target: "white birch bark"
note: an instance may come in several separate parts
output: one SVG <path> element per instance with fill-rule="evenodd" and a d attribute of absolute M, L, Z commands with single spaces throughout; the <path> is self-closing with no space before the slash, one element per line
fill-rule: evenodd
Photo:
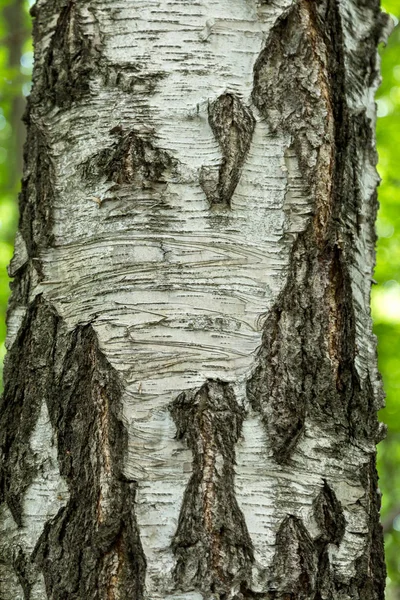
<path fill-rule="evenodd" d="M 376 48 L 384 26 L 376 1 L 344 0 L 337 2 L 230 0 L 94 0 L 68 3 L 39 0 L 35 7 L 35 70 L 25 177 L 47 178 L 25 202 L 44 207 L 31 215 L 33 233 L 29 238 L 23 218 L 10 271 L 18 283 L 8 316 L 8 349 L 18 344 L 31 306 L 40 298 L 57 321 L 53 359 L 55 380 L 68 362 L 67 338 L 90 323 L 95 348 L 118 379 L 121 392 L 118 417 L 128 432 L 122 467 L 123 480 L 135 488 L 134 517 L 147 567 L 140 570 L 134 593 L 120 577 L 127 559 L 113 545 L 93 589 L 64 588 L 51 576 L 45 553 L 54 558 L 47 536 L 63 509 L 71 510 L 71 482 L 59 463 L 64 441 L 57 442 L 51 407 L 45 397 L 36 397 L 39 413 L 25 442 L 35 465 L 19 498 L 19 510 L 4 502 L 0 508 L 1 599 L 88 598 L 195 600 L 214 598 L 383 599 L 381 558 L 373 556 L 377 503 L 374 465 L 377 410 L 382 404 L 369 311 L 369 295 L 374 262 L 375 166 L 373 129 L 375 124 Z M 281 380 L 293 381 L 301 402 L 307 386 L 313 387 L 312 371 L 299 374 L 292 338 L 303 325 L 281 301 L 297 288 L 304 313 L 331 298 L 318 326 L 310 327 L 310 341 L 323 356 L 336 379 L 344 363 L 342 336 L 352 337 L 340 317 L 349 301 L 355 329 L 353 378 L 364 395 L 358 410 L 369 422 L 362 434 L 351 425 L 351 400 L 345 417 L 326 405 L 328 427 L 310 400 L 299 418 L 302 425 L 278 457 L 269 407 L 259 410 L 248 392 L 260 362 L 287 360 Z M 214 424 L 214 409 L 224 395 L 220 383 L 230 384 L 239 413 L 233 488 L 249 541 L 249 557 L 229 559 L 216 527 L 236 528 L 235 522 L 222 522 L 216 497 L 227 460 L 217 438 L 229 416 Z M 96 473 L 98 528 L 114 510 L 113 445 L 108 404 L 100 410 L 94 439 L 88 426 L 87 445 L 100 456 Z M 301 241 L 313 229 L 320 258 L 332 230 L 351 283 L 340 298 L 335 277 L 325 281 L 311 263 Z M 186 492 L 196 474 L 196 456 L 202 463 L 199 488 L 204 541 L 197 540 L 192 558 L 176 538 Z M 348 128 L 354 129 L 354 162 L 347 147 L 338 147 L 335 78 L 341 81 Z M 180 431 L 173 409 L 179 397 L 190 406 L 205 405 L 204 429 Z M 263 354 L 270 318 L 278 309 L 283 313 L 278 325 L 283 342 L 278 358 Z M 344 164 L 339 198 L 335 198 L 335 167 L 342 153 Z M 335 44 L 340 45 L 343 75 L 333 72 Z M 295 114 L 282 82 L 300 99 Z M 29 163 L 35 151 L 37 170 Z M 20 552 L 24 566 L 15 566 Z M 35 379 L 40 363 L 29 374 Z M 203 417 L 194 416 L 193 428 Z"/>

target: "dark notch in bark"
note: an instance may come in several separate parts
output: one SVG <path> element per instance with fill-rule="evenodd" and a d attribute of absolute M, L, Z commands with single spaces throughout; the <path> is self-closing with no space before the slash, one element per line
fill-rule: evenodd
<path fill-rule="evenodd" d="M 38 88 L 33 90 L 32 98 L 34 102 L 42 104 L 47 101 L 52 107 L 54 105 L 61 108 L 69 108 L 73 102 L 81 100 L 90 93 L 90 78 L 95 69 L 100 56 L 98 45 L 100 41 L 88 36 L 82 24 L 82 16 L 80 12 L 79 2 L 75 0 L 67 0 L 58 12 L 59 16 L 45 58 L 44 64 L 39 67 L 40 71 Z M 31 13 L 37 17 L 40 9 L 36 9 Z M 46 5 L 42 10 L 49 10 Z"/>
<path fill-rule="evenodd" d="M 134 515 L 136 483 L 127 481 L 122 474 L 124 454 L 127 444 L 127 434 L 121 420 L 121 387 L 117 373 L 108 362 L 100 350 L 94 330 L 89 324 L 57 338 L 57 356 L 50 364 L 56 379 L 52 392 L 48 397 L 48 406 L 51 421 L 57 436 L 58 456 L 61 474 L 68 484 L 70 498 L 54 519 L 47 523 L 35 550 L 34 557 L 43 572 L 48 596 L 54 598 L 84 599 L 89 598 L 130 598 L 137 600 L 142 599 L 146 564 Z"/>
<path fill-rule="evenodd" d="M 323 486 L 313 504 L 314 517 L 320 530 L 319 534 L 313 541 L 299 518 L 289 515 L 282 523 L 277 534 L 275 555 L 272 566 L 272 580 L 270 586 L 271 591 L 270 598 L 274 600 L 326 600 L 334 597 L 335 585 L 335 576 L 330 567 L 328 548 L 330 544 L 339 545 L 342 541 L 345 529 L 345 522 L 342 508 L 335 494 L 325 480 Z"/>
<path fill-rule="evenodd" d="M 82 167 L 84 177 L 91 181 L 97 181 L 99 177 L 104 176 L 110 181 L 114 182 L 118 185 L 127 184 L 132 185 L 137 188 L 149 188 L 157 184 L 165 183 L 176 167 L 177 163 L 167 152 L 157 147 L 152 140 L 143 138 L 134 131 L 125 131 L 119 126 L 110 131 L 119 139 L 111 146 L 104 149 L 98 154 L 93 156 L 84 163 Z"/>
<path fill-rule="evenodd" d="M 28 309 L 16 339 L 6 357 L 4 367 L 4 379 L 5 385 L 0 407 L 0 503 L 6 502 L 18 526 L 23 526 L 22 507 L 24 494 L 37 472 L 37 466 L 34 454 L 30 446 L 30 439 L 40 413 L 42 402 L 48 401 L 53 379 L 52 365 L 57 335 L 58 317 L 39 295 Z"/>
<path fill-rule="evenodd" d="M 193 473 L 186 489 L 180 514 L 178 528 L 173 541 L 173 548 L 177 563 L 175 574 L 177 587 L 185 591 L 199 589 L 206 594 L 218 594 L 220 598 L 231 598 L 230 590 L 236 585 L 249 580 L 253 558 L 252 546 L 244 518 L 237 503 L 234 486 L 235 445 L 240 437 L 244 412 L 237 402 L 231 385 L 219 380 L 208 380 L 199 390 L 181 393 L 170 407 L 177 429 L 177 438 L 186 441 L 193 454 Z"/>
<path fill-rule="evenodd" d="M 341 505 L 332 489 L 324 479 L 323 487 L 313 503 L 313 514 L 320 531 L 314 542 L 318 565 L 316 583 L 316 591 L 315 600 L 324 600 L 328 598 L 332 598 L 335 580 L 335 575 L 331 569 L 328 550 L 330 543 L 339 546 L 344 536 L 346 523 Z"/>
<path fill-rule="evenodd" d="M 233 94 L 227 93 L 222 95 L 209 105 L 208 112 L 208 118 L 210 126 L 222 152 L 222 162 L 218 169 L 212 167 L 202 166 L 200 173 L 200 184 L 211 206 L 216 204 L 230 206 L 230 201 L 240 179 L 241 170 L 249 150 L 255 126 L 255 120 L 249 108 L 245 106 L 239 98 Z"/>
<path fill-rule="evenodd" d="M 301 520 L 296 517 L 289 515 L 283 520 L 276 537 L 276 548 L 272 566 L 273 580 L 271 588 L 276 590 L 275 596 L 270 595 L 277 600 L 308 600 L 313 597 L 315 589 L 317 566 L 313 542 Z"/>
<path fill-rule="evenodd" d="M 306 231 L 298 236 L 293 248 L 286 286 L 266 320 L 258 363 L 248 383 L 249 398 L 254 408 L 260 412 L 268 433 L 274 456 L 279 463 L 288 460 L 305 425 L 306 415 L 340 440 L 376 440 L 378 433 L 375 402 L 369 378 L 362 385 L 355 367 L 355 320 L 349 266 L 356 227 L 357 190 L 348 171 L 348 164 L 355 165 L 353 155 L 364 151 L 355 136 L 361 125 L 368 139 L 368 146 L 372 149 L 371 128 L 366 116 L 362 115 L 363 124 L 353 125 L 360 116 L 351 116 L 345 102 L 346 83 L 344 69 L 343 36 L 338 5 L 333 0 L 317 3 L 299 0 L 275 26 L 255 66 L 253 100 L 274 130 L 282 129 L 289 134 L 306 178 L 305 185 L 315 199 L 315 214 Z M 375 43 L 368 51 L 376 53 Z M 316 90 L 308 89 L 317 82 Z"/>
<path fill-rule="evenodd" d="M 23 591 L 25 600 L 30 600 L 32 588 L 37 579 L 34 566 L 29 557 L 19 545 L 13 548 L 12 565 Z"/>
<path fill-rule="evenodd" d="M 327 543 L 334 544 L 338 546 L 342 540 L 345 530 L 345 521 L 341 505 L 335 494 L 326 481 L 324 481 L 323 487 L 313 504 L 313 511 L 316 522 L 320 530 L 320 534 L 317 540 Z"/>
<path fill-rule="evenodd" d="M 41 278 L 41 271 L 40 262 L 38 257 L 40 249 L 48 247 L 53 243 L 52 229 L 53 225 L 52 215 L 54 198 L 55 175 L 52 160 L 45 133 L 39 124 L 29 121 L 28 134 L 24 149 L 24 176 L 22 182 L 22 188 L 19 198 L 19 210 L 20 214 L 19 229 L 27 248 L 28 257 L 34 259 L 33 264 Z"/>

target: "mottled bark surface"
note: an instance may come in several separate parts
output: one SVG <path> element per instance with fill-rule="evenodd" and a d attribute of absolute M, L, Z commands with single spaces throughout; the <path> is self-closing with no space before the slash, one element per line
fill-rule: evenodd
<path fill-rule="evenodd" d="M 377 46 L 387 28 L 377 0 L 195 0 L 57 0 L 38 0 L 33 9 L 35 53 L 33 87 L 25 117 L 28 127 L 19 229 L 10 272 L 14 279 L 8 315 L 8 354 L 5 366 L 5 389 L 0 406 L 0 600 L 251 600 L 383 600 L 385 575 L 374 447 L 383 434 L 375 413 L 383 404 L 368 306 L 374 259 L 376 199 L 375 106 L 372 97 L 378 83 Z"/>

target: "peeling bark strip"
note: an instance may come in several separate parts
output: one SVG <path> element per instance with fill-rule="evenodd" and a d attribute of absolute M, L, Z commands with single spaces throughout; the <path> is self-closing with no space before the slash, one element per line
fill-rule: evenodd
<path fill-rule="evenodd" d="M 128 482 L 122 474 L 123 461 L 128 437 L 121 421 L 120 404 L 121 388 L 117 374 L 99 350 L 96 336 L 91 326 L 77 328 L 70 336 L 59 337 L 56 358 L 56 381 L 48 401 L 50 418 L 56 432 L 60 470 L 68 485 L 70 497 L 66 506 L 61 509 L 53 521 L 47 524 L 35 551 L 35 558 L 43 572 L 49 598 L 106 599 L 130 598 L 139 600 L 143 598 L 145 562 L 134 514 L 136 482 Z"/>
<path fill-rule="evenodd" d="M 200 588 L 208 598 L 209 593 L 217 594 L 217 598 L 231 597 L 231 593 L 250 578 L 252 559 L 252 546 L 244 518 L 237 503 L 234 488 L 235 446 L 240 436 L 245 412 L 238 404 L 231 386 L 225 382 L 209 380 L 197 391 L 183 393 L 175 400 L 170 409 L 177 427 L 177 438 L 186 440 L 193 453 L 193 472 L 186 490 L 180 514 L 178 527 L 173 543 L 177 563 L 175 576 L 178 589 L 185 591 Z"/>
<path fill-rule="evenodd" d="M 224 94 L 209 105 L 208 114 L 209 123 L 222 152 L 222 162 L 217 172 L 214 168 L 202 167 L 200 174 L 200 183 L 211 205 L 216 204 L 230 206 L 230 202 L 239 180 L 242 166 L 247 156 L 250 146 L 255 126 L 255 120 L 249 108 L 246 107 L 238 97 L 232 94 Z"/>

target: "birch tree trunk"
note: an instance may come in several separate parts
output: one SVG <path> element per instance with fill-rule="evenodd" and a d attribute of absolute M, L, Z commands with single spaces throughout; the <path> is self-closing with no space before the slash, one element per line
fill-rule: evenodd
<path fill-rule="evenodd" d="M 8 353 L 0 418 L 0 571 L 1 599 L 216 600 L 376 600 L 384 598 L 385 574 L 374 447 L 383 435 L 375 414 L 383 402 L 370 319 L 369 298 L 374 261 L 376 198 L 375 106 L 373 96 L 379 81 L 376 47 L 388 25 L 375 0 L 38 0 L 33 10 L 35 54 L 33 88 L 25 118 L 28 128 L 19 230 L 10 271 L 14 278 L 8 316 Z"/>

